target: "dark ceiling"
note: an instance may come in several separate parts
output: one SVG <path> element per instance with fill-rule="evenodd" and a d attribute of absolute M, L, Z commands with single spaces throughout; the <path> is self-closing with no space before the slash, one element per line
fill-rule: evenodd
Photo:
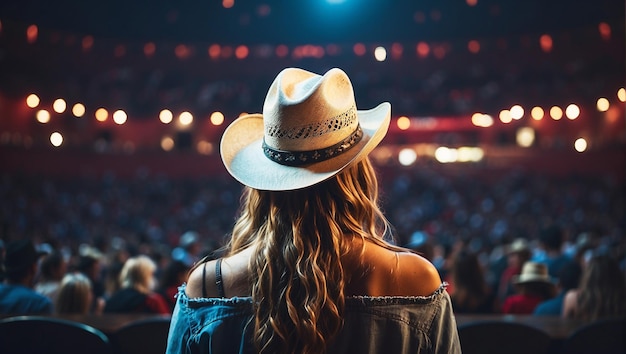
<path fill-rule="evenodd" d="M 196 106 L 197 110 L 216 108 L 236 112 L 258 108 L 269 84 L 276 73 L 286 66 L 302 66 L 317 73 L 334 66 L 343 67 L 358 83 L 357 97 L 367 106 L 390 98 L 398 114 L 445 115 L 466 115 L 478 111 L 495 112 L 514 103 L 551 105 L 575 102 L 592 105 L 599 96 L 613 96 L 625 79 L 624 0 L 409 0 L 405 1 L 375 0 L 313 0 L 234 1 L 234 6 L 225 9 L 222 0 L 113 0 L 103 1 L 71 0 L 1 0 L 0 5 L 0 94 L 19 99 L 33 90 L 49 100 L 59 95 L 96 104 L 127 107 L 135 115 L 152 115 L 164 105 Z M 342 48 L 341 54 L 315 58 L 261 56 L 257 50 L 263 47 L 272 53 L 282 43 L 292 51 L 308 44 L 326 45 L 337 44 Z M 402 57 L 379 64 L 370 55 L 356 56 L 351 47 L 358 42 L 366 44 L 368 51 L 380 44 L 390 48 L 392 43 L 401 43 L 404 49 Z M 244 61 L 230 57 L 212 60 L 206 50 L 214 43 L 233 48 L 242 44 L 250 47 L 251 55 Z M 427 58 L 417 58 L 416 43 L 423 42 L 447 45 L 445 58 L 437 57 L 433 45 Z M 32 44 L 26 41 L 25 30 L 32 23 L 39 27 L 39 38 Z M 180 43 L 192 48 L 192 55 L 185 59 L 176 58 L 174 49 Z M 547 51 L 540 48 L 539 37 L 549 33 L 555 44 Z M 481 41 L 480 54 L 468 53 L 469 40 Z M 144 56 L 144 43 L 156 43 L 156 55 Z M 93 38 L 96 45 L 87 50 L 80 44 L 85 37 Z M 608 39 L 599 35 L 600 22 L 610 28 Z"/>
<path fill-rule="evenodd" d="M 601 21 L 618 23 L 624 19 L 624 0 L 619 0 L 477 0 L 475 6 L 469 6 L 464 0 L 448 1 L 420 0 L 397 1 L 387 0 L 344 0 L 337 3 L 326 0 L 279 0 L 253 1 L 235 0 L 233 8 L 224 8 L 221 0 L 116 0 L 98 1 L 76 0 L 5 0 L 0 3 L 0 20 L 37 23 L 40 27 L 119 39 L 227 42 L 254 43 L 287 43 L 363 41 L 446 40 L 542 33 L 549 31 L 571 30 L 587 26 L 596 26 Z"/>

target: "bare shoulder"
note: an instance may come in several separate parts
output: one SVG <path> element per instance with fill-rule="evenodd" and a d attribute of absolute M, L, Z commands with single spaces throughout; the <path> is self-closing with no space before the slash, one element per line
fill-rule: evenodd
<path fill-rule="evenodd" d="M 417 254 L 408 252 L 396 252 L 398 259 L 398 274 L 399 284 L 402 284 L 401 288 L 408 293 L 413 293 L 418 296 L 426 296 L 430 295 L 440 287 L 442 282 L 438 271 L 434 265 L 427 259 Z"/>
<path fill-rule="evenodd" d="M 206 289 L 208 297 L 213 297 L 218 295 L 214 285 L 216 278 L 215 267 L 217 260 L 211 260 L 196 267 L 190 274 L 187 281 L 186 293 L 190 298 L 201 297 L 203 296 L 203 287 Z"/>
<path fill-rule="evenodd" d="M 428 296 L 434 293 L 441 285 L 441 279 L 437 270 L 432 263 L 423 257 L 410 251 L 394 250 L 372 243 L 367 243 L 361 258 L 358 262 L 348 264 L 348 270 L 351 275 L 347 294 L 378 296 Z"/>

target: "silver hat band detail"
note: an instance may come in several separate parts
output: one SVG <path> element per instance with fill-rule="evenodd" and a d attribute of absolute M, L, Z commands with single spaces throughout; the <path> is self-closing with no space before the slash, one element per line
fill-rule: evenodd
<path fill-rule="evenodd" d="M 355 131 L 345 139 L 329 147 L 325 148 L 307 151 L 286 151 L 275 149 L 267 145 L 264 139 L 262 145 L 265 156 L 276 163 L 288 166 L 300 166 L 327 160 L 336 156 L 348 150 L 358 143 L 363 138 L 363 132 L 359 124 Z"/>

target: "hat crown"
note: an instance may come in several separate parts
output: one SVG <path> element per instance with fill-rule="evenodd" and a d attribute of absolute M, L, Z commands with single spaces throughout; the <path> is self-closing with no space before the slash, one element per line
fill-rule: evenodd
<path fill-rule="evenodd" d="M 547 282 L 551 284 L 552 280 L 548 272 L 547 265 L 543 263 L 531 261 L 526 261 L 523 266 L 520 275 L 516 277 L 516 283 L 533 282 Z"/>
<path fill-rule="evenodd" d="M 266 144 L 274 149 L 286 151 L 304 151 L 328 148 L 350 136 L 357 128 L 359 124 L 352 85 L 346 73 L 340 69 L 335 68 L 330 70 L 323 76 L 296 68 L 287 68 L 278 75 L 270 87 L 263 106 L 264 132 L 264 139 Z"/>
<path fill-rule="evenodd" d="M 527 276 L 543 276 L 547 277 L 548 276 L 548 272 L 547 267 L 545 264 L 537 262 L 525 262 L 522 269 L 521 274 L 522 276 L 526 275 Z"/>

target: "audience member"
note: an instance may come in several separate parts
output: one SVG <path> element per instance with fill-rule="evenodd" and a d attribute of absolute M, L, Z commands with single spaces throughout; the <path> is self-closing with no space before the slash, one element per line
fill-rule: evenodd
<path fill-rule="evenodd" d="M 55 306 L 56 313 L 61 314 L 87 314 L 91 312 L 91 306 L 93 299 L 93 294 L 91 286 L 91 281 L 84 274 L 77 272 L 73 272 L 65 275 L 61 282 L 56 301 Z M 98 308 L 93 312 L 98 314 L 102 312 L 102 308 Z"/>
<path fill-rule="evenodd" d="M 91 285 L 93 295 L 92 300 L 91 310 L 95 312 L 102 304 L 105 300 L 105 286 L 102 274 L 103 270 L 103 266 L 102 261 L 104 256 L 99 250 L 93 247 L 82 244 L 79 250 L 79 255 L 76 267 L 76 270 L 80 272 L 89 278 Z"/>
<path fill-rule="evenodd" d="M 513 278 L 517 276 L 521 273 L 522 267 L 525 263 L 531 259 L 531 249 L 527 239 L 523 238 L 517 238 L 506 248 L 506 256 L 507 264 L 500 277 L 498 284 L 497 300 L 500 307 L 506 298 L 516 293 L 515 285 L 513 282 Z"/>
<path fill-rule="evenodd" d="M 546 264 L 531 261 L 527 261 L 523 266 L 520 275 L 513 277 L 513 281 L 516 287 L 517 294 L 511 295 L 506 298 L 502 306 L 502 312 L 506 314 L 532 314 L 538 304 L 554 297 L 556 289 L 552 279 L 548 273 Z"/>
<path fill-rule="evenodd" d="M 453 308 L 455 313 L 494 313 L 493 303 L 494 305 L 493 293 L 486 283 L 483 269 L 476 255 L 466 251 L 460 251 L 455 258 L 451 270 L 451 280 L 454 290 L 451 294 Z"/>
<path fill-rule="evenodd" d="M 61 281 L 67 271 L 68 265 L 64 255 L 58 251 L 53 251 L 53 252 L 44 256 L 40 263 L 40 276 L 34 287 L 35 291 L 51 299 L 54 305 L 56 301 Z"/>
<path fill-rule="evenodd" d="M 535 315 L 561 316 L 563 312 L 563 305 L 565 296 L 567 292 L 578 287 L 582 271 L 580 264 L 572 260 L 571 262 L 563 266 L 560 271 L 557 286 L 559 292 L 554 298 L 547 300 L 538 304 L 533 313 Z"/>
<path fill-rule="evenodd" d="M 548 272 L 551 277 L 557 278 L 560 270 L 563 266 L 569 263 L 572 259 L 571 257 L 564 253 L 563 247 L 564 239 L 563 229 L 554 223 L 540 230 L 539 241 L 542 252 L 538 252 L 533 258 L 532 260 L 546 264 L 548 268 Z"/>
<path fill-rule="evenodd" d="M 199 259 L 199 255 L 202 250 L 199 235 L 196 231 L 188 231 L 181 235 L 178 247 L 174 248 L 172 252 L 172 259 L 177 260 L 183 262 L 186 266 L 190 267 L 194 265 Z"/>
<path fill-rule="evenodd" d="M 4 263 L 6 275 L 6 279 L 4 284 L 0 284 L 0 314 L 44 314 L 53 312 L 53 304 L 49 298 L 36 292 L 33 288 L 36 277 L 38 273 L 38 263 L 39 259 L 43 254 L 37 251 L 31 241 L 26 239 L 16 240 L 7 243 Z"/>
<path fill-rule="evenodd" d="M 157 284 L 155 279 L 156 263 L 146 255 L 139 255 L 128 259 L 124 265 L 120 274 L 120 289 L 111 296 L 106 302 L 104 310 L 105 313 L 147 313 L 170 314 L 170 309 L 162 296 L 154 291 Z"/>
<path fill-rule="evenodd" d="M 341 69 L 332 69 L 322 76 L 301 69 L 287 68 L 276 77 L 266 96 L 263 113 L 242 116 L 230 124 L 222 137 L 220 149 L 226 168 L 234 178 L 246 186 L 241 197 L 241 212 L 233 228 L 226 255 L 216 260 L 199 262 L 192 271 L 186 287 L 181 287 L 172 318 L 167 353 L 241 352 L 274 353 L 403 353 L 407 352 L 460 353 L 460 346 L 449 296 L 435 267 L 423 257 L 387 241 L 389 225 L 378 204 L 378 180 L 368 155 L 385 135 L 390 122 L 391 106 L 386 102 L 368 111 L 357 110 L 350 80 Z"/>
<path fill-rule="evenodd" d="M 563 317 L 568 318 L 575 318 L 590 321 L 611 317 L 626 316 L 626 275 L 619 267 L 618 262 L 611 256 L 607 254 L 600 254 L 592 257 L 584 268 L 578 288 L 568 291 L 564 298 Z"/>
<path fill-rule="evenodd" d="M 175 304 L 175 296 L 178 291 L 178 289 L 187 279 L 188 273 L 191 268 L 181 261 L 171 260 L 170 261 L 162 272 L 158 288 L 158 293 L 162 295 L 170 307 L 173 311 Z"/>

